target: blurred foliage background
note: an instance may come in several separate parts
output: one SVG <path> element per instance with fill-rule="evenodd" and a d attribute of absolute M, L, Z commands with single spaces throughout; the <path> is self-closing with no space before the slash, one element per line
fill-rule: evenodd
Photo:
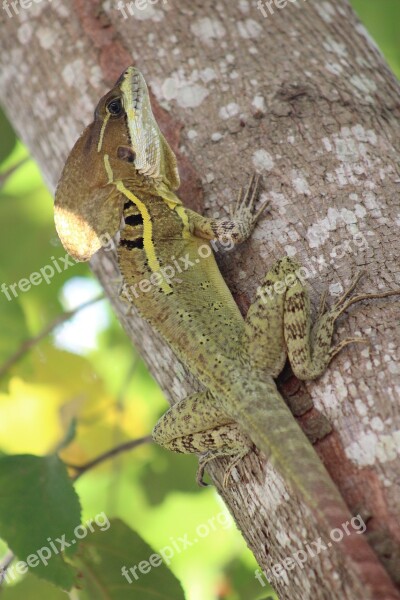
<path fill-rule="evenodd" d="M 105 299 L 79 310 L 80 306 L 102 293 L 86 264 L 64 267 L 65 252 L 60 246 L 53 224 L 53 202 L 28 151 L 16 137 L 4 114 L 0 111 L 0 219 L 2 226 L 0 241 L 0 284 L 7 284 L 0 296 L 0 455 L 27 454 L 42 456 L 53 452 L 65 435 L 74 417 L 77 422 L 75 438 L 60 455 L 69 464 L 83 464 L 116 445 L 147 434 L 166 407 L 165 399 L 122 330 Z M 182 584 L 188 600 L 232 600 L 274 597 L 268 586 L 262 588 L 255 578 L 256 563 L 234 525 L 219 517 L 224 510 L 221 502 L 213 489 L 198 490 L 194 478 L 197 463 L 194 458 L 174 455 L 150 444 L 118 456 L 85 473 L 75 484 L 83 508 L 83 520 L 105 511 L 108 518 L 119 517 L 156 551 L 188 534 L 188 539 L 194 540 L 196 528 L 214 522 L 208 534 L 184 551 L 175 553 L 169 567 Z M 394 72 L 400 77 L 400 2 L 396 0 L 351 0 L 356 12 L 384 53 Z M 30 573 L 3 587 L 3 600 L 66 598 L 50 584 Z M 50 284 L 43 283 L 23 292 L 16 288 L 16 298 L 10 286 L 47 265 L 54 269 Z M 56 327 L 57 319 L 66 311 L 74 312 L 68 320 Z M 7 546 L 0 539 L 0 558 L 6 554 Z M 41 334 L 47 327 L 52 330 L 42 338 Z M 73 598 L 87 598 L 80 594 Z"/>

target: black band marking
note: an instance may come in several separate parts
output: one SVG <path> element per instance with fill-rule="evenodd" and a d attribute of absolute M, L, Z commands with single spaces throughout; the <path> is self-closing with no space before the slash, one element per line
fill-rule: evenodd
<path fill-rule="evenodd" d="M 125 223 L 131 226 L 134 226 L 143 225 L 143 219 L 142 214 L 138 213 L 136 214 L 135 214 L 124 216 Z"/>
<path fill-rule="evenodd" d="M 133 240 L 121 239 L 121 245 L 129 249 L 135 249 L 133 248 L 142 249 L 144 248 L 144 244 L 143 237 L 141 237 L 135 240 Z"/>

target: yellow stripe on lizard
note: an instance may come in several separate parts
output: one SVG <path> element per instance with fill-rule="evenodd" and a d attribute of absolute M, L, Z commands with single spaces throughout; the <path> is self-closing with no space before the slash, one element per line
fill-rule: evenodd
<path fill-rule="evenodd" d="M 113 183 L 113 174 L 111 166 L 109 160 L 109 155 L 107 154 L 105 154 L 103 158 L 104 160 L 104 164 L 105 168 L 108 178 L 108 183 Z"/>
<path fill-rule="evenodd" d="M 122 181 L 113 182 L 116 187 L 122 194 L 136 205 L 141 214 L 143 221 L 143 244 L 146 255 L 151 271 L 155 273 L 160 273 L 161 267 L 157 257 L 152 237 L 152 224 L 150 215 L 144 203 L 128 189 L 124 185 Z M 172 289 L 163 279 L 160 285 L 161 289 L 166 293 L 171 293 Z"/>
<path fill-rule="evenodd" d="M 109 119 L 111 115 L 109 114 L 111 113 L 107 113 L 104 119 L 104 121 L 101 128 L 98 144 L 97 148 L 97 152 L 100 152 L 102 146 L 105 130 Z"/>
<path fill-rule="evenodd" d="M 124 185 L 122 181 L 114 181 L 112 169 L 109 161 L 109 157 L 106 153 L 104 156 L 104 163 L 106 172 L 107 172 L 109 183 L 114 183 L 115 187 L 127 198 L 135 204 L 140 212 L 143 220 L 143 244 L 146 255 L 151 271 L 155 273 L 160 273 L 161 266 L 157 258 L 152 236 L 152 224 L 150 215 L 148 210 L 144 203 L 128 189 Z M 171 293 L 172 289 L 163 279 L 160 285 L 161 289 L 166 293 Z"/>
<path fill-rule="evenodd" d="M 157 192 L 162 198 L 170 209 L 175 211 L 179 216 L 182 222 L 183 226 L 182 237 L 185 239 L 189 239 L 191 235 L 190 232 L 190 226 L 188 217 L 185 208 L 180 200 L 173 191 L 168 189 L 165 183 L 159 183 L 156 187 Z"/>
<path fill-rule="evenodd" d="M 178 214 L 181 220 L 183 225 L 182 236 L 185 239 L 190 239 L 191 237 L 190 226 L 188 216 L 185 209 L 183 205 L 176 205 L 175 208 L 176 213 Z"/>

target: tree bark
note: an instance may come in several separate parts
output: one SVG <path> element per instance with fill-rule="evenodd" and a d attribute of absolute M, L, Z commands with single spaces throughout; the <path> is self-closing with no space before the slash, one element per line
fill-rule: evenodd
<path fill-rule="evenodd" d="M 359 289 L 365 291 L 400 288 L 398 228 L 400 221 L 398 145 L 400 140 L 398 83 L 345 0 L 292 0 L 262 5 L 263 11 L 247 0 L 169 0 L 161 0 L 131 15 L 125 3 L 125 16 L 112 5 L 95 0 L 75 0 L 65 5 L 44 0 L 10 17 L 2 10 L 0 98 L 16 129 L 31 151 L 53 191 L 69 149 L 90 119 L 98 98 L 112 85 L 126 66 L 133 63 L 142 70 L 152 91 L 154 111 L 168 140 L 178 153 L 182 183 L 180 194 L 185 204 L 208 215 L 224 215 L 231 200 L 254 170 L 264 174 L 264 198 L 270 199 L 270 213 L 261 220 L 251 240 L 238 251 L 217 255 L 222 272 L 244 314 L 265 271 L 285 253 L 305 264 L 314 304 L 326 288 L 337 296 L 361 267 L 367 273 Z M 352 512 L 367 520 L 368 544 L 365 535 L 346 537 L 295 568 L 272 568 L 321 536 L 310 510 L 294 495 L 268 461 L 256 452 L 242 462 L 234 476 L 238 483 L 227 490 L 221 489 L 224 461 L 210 467 L 211 475 L 254 554 L 282 599 L 400 599 L 387 571 L 394 577 L 400 554 L 398 455 L 400 436 L 399 302 L 393 298 L 356 305 L 339 323 L 338 335 L 368 335 L 372 346 L 350 345 L 336 358 L 320 381 L 302 385 L 290 376 L 281 381 L 281 389 L 298 413 L 303 400 L 311 397 L 314 406 L 299 421 L 316 442 L 316 448 Z M 120 278 L 114 253 L 100 251 L 91 263 L 128 335 L 141 352 L 170 401 L 175 401 L 198 387 L 161 340 L 118 295 Z M 331 423 L 332 431 L 320 440 L 324 417 Z M 343 523 L 352 517 L 343 513 Z"/>

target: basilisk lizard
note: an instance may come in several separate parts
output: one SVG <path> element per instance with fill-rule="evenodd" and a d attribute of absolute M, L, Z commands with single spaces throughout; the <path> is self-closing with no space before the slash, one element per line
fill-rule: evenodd
<path fill-rule="evenodd" d="M 219 270 L 210 247 L 211 240 L 231 240 L 235 245 L 248 238 L 265 207 L 255 210 L 258 182 L 253 179 L 246 193 L 241 193 L 229 218 L 209 219 L 183 206 L 175 191 L 180 186 L 176 157 L 160 131 L 153 115 L 145 79 L 135 67 L 129 67 L 96 107 L 94 119 L 75 144 L 66 163 L 56 192 L 55 219 L 57 230 L 64 247 L 77 260 L 87 260 L 101 247 L 103 235 L 113 236 L 120 230 L 118 259 L 125 286 L 133 290 L 133 301 L 142 316 L 158 331 L 180 359 L 205 387 L 205 391 L 194 394 L 174 404 L 156 425 L 152 436 L 158 443 L 174 451 L 200 454 L 198 480 L 202 482 L 204 468 L 209 461 L 221 456 L 232 457 L 223 482 L 226 486 L 233 467 L 255 445 L 272 460 L 294 492 L 300 493 L 310 506 L 324 513 L 328 506 L 343 502 L 328 474 L 279 393 L 274 380 L 280 373 L 288 356 L 294 374 L 301 380 L 316 379 L 324 372 L 332 358 L 349 343 L 365 341 L 360 338 L 348 338 L 333 346 L 331 342 L 336 319 L 351 305 L 363 299 L 385 297 L 399 292 L 352 295 L 359 277 L 329 310 L 323 298 L 315 325 L 311 325 L 308 293 L 298 275 L 299 265 L 287 257 L 277 262 L 266 276 L 244 320 Z M 166 277 L 167 268 L 181 257 L 189 267 L 181 268 L 176 278 Z M 280 291 L 267 298 L 263 292 L 278 282 Z"/>

